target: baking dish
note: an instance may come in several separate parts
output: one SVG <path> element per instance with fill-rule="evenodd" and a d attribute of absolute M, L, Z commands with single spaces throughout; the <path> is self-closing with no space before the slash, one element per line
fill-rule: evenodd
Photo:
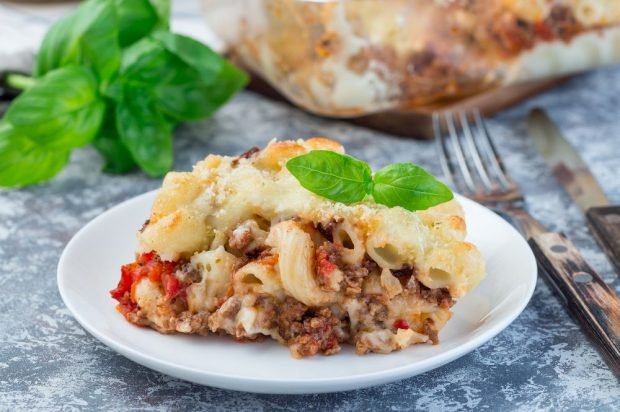
<path fill-rule="evenodd" d="M 241 65 L 264 80 L 295 104 L 311 112 L 332 117 L 354 117 L 391 110 L 410 110 L 460 99 L 500 87 L 549 76 L 558 76 L 620 61 L 620 0 L 271 0 L 205 0 L 203 4 L 208 24 L 226 44 L 229 54 Z"/>

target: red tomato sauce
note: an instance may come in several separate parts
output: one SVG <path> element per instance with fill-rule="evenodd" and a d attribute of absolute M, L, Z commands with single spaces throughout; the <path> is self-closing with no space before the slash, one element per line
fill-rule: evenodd
<path fill-rule="evenodd" d="M 148 277 L 153 282 L 160 285 L 167 300 L 171 300 L 177 297 L 184 297 L 186 285 L 179 281 L 175 273 L 181 262 L 162 261 L 155 252 L 150 252 L 139 255 L 136 261 L 122 266 L 121 269 L 121 277 L 116 288 L 110 291 L 111 297 L 115 299 L 119 302 L 117 308 L 126 318 L 128 314 L 137 312 L 138 306 L 135 299 L 134 292 L 136 286 L 142 278 Z"/>

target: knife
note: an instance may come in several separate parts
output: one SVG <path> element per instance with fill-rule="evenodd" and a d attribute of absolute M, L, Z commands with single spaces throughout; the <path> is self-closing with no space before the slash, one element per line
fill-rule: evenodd
<path fill-rule="evenodd" d="M 538 150 L 552 169 L 553 174 L 562 185 L 577 205 L 584 211 L 588 225 L 593 236 L 599 245 L 620 274 L 620 206 L 611 205 L 607 197 L 597 181 L 572 145 L 564 138 L 560 130 L 543 109 L 537 108 L 530 112 L 528 119 L 528 130 Z"/>

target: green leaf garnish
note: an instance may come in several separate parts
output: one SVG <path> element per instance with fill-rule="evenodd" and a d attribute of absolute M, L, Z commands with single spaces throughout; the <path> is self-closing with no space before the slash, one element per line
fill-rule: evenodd
<path fill-rule="evenodd" d="M 447 186 L 438 180 L 431 174 L 419 166 L 409 163 L 396 163 L 383 168 L 376 172 L 373 179 L 374 182 L 372 194 L 376 202 L 390 207 L 399 206 L 411 211 L 427 209 L 431 207 L 450 200 L 453 198 L 453 194 Z"/>
<path fill-rule="evenodd" d="M 98 131 L 102 121 L 105 108 L 103 100 L 98 96 L 96 79 L 89 70 L 79 66 L 68 66 L 50 72 L 40 79 L 30 88 L 17 97 L 11 105 L 6 114 L 6 120 L 42 146 L 63 150 L 67 150 L 82 146 L 90 142 Z"/>
<path fill-rule="evenodd" d="M 121 59 L 121 50 L 118 39 L 119 25 L 114 3 L 107 0 L 90 0 L 81 4 L 75 12 L 67 16 L 52 26 L 46 35 L 38 53 L 34 71 L 36 77 L 40 77 L 53 70 L 70 65 L 82 65 L 93 70 L 101 81 L 109 80 L 117 70 Z"/>
<path fill-rule="evenodd" d="M 190 38 L 169 32 L 170 0 L 86 0 L 70 15 L 57 22 L 47 33 L 38 54 L 33 78 L 11 76 L 13 87 L 20 87 L 25 91 L 12 103 L 0 125 L 0 186 L 21 186 L 45 181 L 57 174 L 67 162 L 71 150 L 91 142 L 106 161 L 104 171 L 112 173 L 125 173 L 138 166 L 151 176 L 160 176 L 171 168 L 173 159 L 172 146 L 172 131 L 177 122 L 198 120 L 210 116 L 248 82 L 248 76 L 201 43 Z"/>
<path fill-rule="evenodd" d="M 106 161 L 102 171 L 114 174 L 122 174 L 127 173 L 136 167 L 137 165 L 129 150 L 121 140 L 116 127 L 116 118 L 113 110 L 108 110 L 106 114 L 104 122 L 100 131 L 93 143 L 93 145 Z"/>
<path fill-rule="evenodd" d="M 450 189 L 422 168 L 411 163 L 399 163 L 388 166 L 378 171 L 373 178 L 371 169 L 368 164 L 350 156 L 323 150 L 316 150 L 291 159 L 286 163 L 286 167 L 299 182 L 301 186 L 314 193 L 331 200 L 347 204 L 361 201 L 368 195 L 372 195 L 375 202 L 391 207 L 399 206 L 411 211 L 422 210 L 451 200 L 453 195 Z"/>
<path fill-rule="evenodd" d="M 297 179 L 304 188 L 323 197 L 342 203 L 352 203 L 360 201 L 368 194 L 372 183 L 372 171 L 369 165 L 352 157 L 325 150 L 316 150 L 291 159 L 286 163 L 286 167 Z"/>
<path fill-rule="evenodd" d="M 11 124 L 3 122 L 0 126 L 0 186 L 11 187 L 16 187 L 39 183 L 48 180 L 62 170 L 69 158 L 69 151 L 55 150 L 43 147 L 32 140 L 27 136 L 16 130 Z"/>
<path fill-rule="evenodd" d="M 159 18 L 158 22 L 154 28 L 164 30 L 168 30 L 170 25 L 169 23 L 170 21 L 171 7 L 170 0 L 150 0 L 151 4 Z M 127 1 L 125 0 L 118 0 L 121 1 Z"/>
<path fill-rule="evenodd" d="M 116 122 L 122 143 L 126 146 L 137 164 L 148 174 L 155 177 L 165 174 L 170 168 L 173 162 L 171 126 L 156 107 L 154 102 L 148 94 L 139 94 L 140 89 L 134 90 L 131 85 L 126 85 L 124 91 L 124 99 L 116 104 Z M 148 139 L 143 138 L 148 135 Z"/>
<path fill-rule="evenodd" d="M 152 97 L 158 110 L 176 121 L 190 121 L 208 117 L 229 100 L 236 91 L 245 86 L 248 80 L 247 75 L 198 42 L 187 37 L 166 32 L 158 32 L 132 45 L 126 52 L 121 67 L 120 75 L 108 91 L 108 95 L 116 99 L 118 84 L 131 84 L 142 89 Z"/>
<path fill-rule="evenodd" d="M 165 80 L 160 82 L 155 90 L 159 107 L 170 116 L 181 121 L 196 120 L 210 115 L 231 98 L 235 91 L 245 86 L 249 79 L 247 75 L 225 60 L 221 59 L 217 54 L 197 41 L 185 36 L 166 32 L 156 32 L 153 37 L 171 56 L 169 64 L 175 69 Z"/>
<path fill-rule="evenodd" d="M 163 17 L 164 22 L 159 22 L 162 18 L 149 0 L 114 0 L 118 19 L 119 41 L 120 46 L 124 48 L 134 43 L 140 39 L 148 35 L 161 24 L 165 29 L 168 25 L 167 17 Z"/>

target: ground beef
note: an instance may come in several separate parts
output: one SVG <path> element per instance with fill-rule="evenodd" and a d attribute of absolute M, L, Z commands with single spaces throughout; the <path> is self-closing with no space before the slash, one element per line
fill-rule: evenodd
<path fill-rule="evenodd" d="M 407 284 L 407 292 L 418 294 L 420 298 L 435 304 L 444 309 L 448 309 L 452 307 L 455 302 L 452 298 L 450 293 L 447 288 L 430 289 L 417 280 L 413 275 Z"/>
<path fill-rule="evenodd" d="M 275 327 L 277 323 L 277 313 L 276 306 L 272 297 L 268 295 L 261 295 L 256 298 L 255 306 L 258 310 L 258 314 L 255 322 L 256 326 L 262 329 L 271 329 Z"/>
<path fill-rule="evenodd" d="M 303 319 L 303 329 L 301 334 L 297 336 L 289 343 L 294 356 L 302 357 L 315 355 L 316 353 L 320 352 L 326 355 L 330 355 L 340 351 L 340 347 L 336 331 L 336 329 L 339 325 L 339 320 L 334 316 L 329 308 L 322 308 L 316 313 L 311 314 Z"/>
<path fill-rule="evenodd" d="M 332 285 L 329 278 L 330 274 L 332 274 L 334 269 L 340 269 L 343 274 L 343 282 L 342 286 L 346 296 L 355 296 L 361 294 L 363 282 L 370 272 L 378 269 L 376 263 L 370 259 L 366 259 L 359 265 L 347 265 L 342 260 L 342 246 L 330 242 L 326 242 L 318 247 L 316 252 L 317 272 L 317 282 L 322 289 L 327 290 L 332 290 Z"/>
<path fill-rule="evenodd" d="M 260 152 L 260 148 L 254 146 L 241 154 L 232 160 L 231 164 L 233 167 L 238 165 L 240 159 L 248 159 L 258 152 Z"/>
<path fill-rule="evenodd" d="M 203 279 L 200 271 L 189 262 L 185 262 L 180 266 L 179 270 L 181 273 L 184 281 L 191 284 L 199 282 Z"/>
<path fill-rule="evenodd" d="M 236 336 L 235 329 L 235 320 L 237 315 L 241 308 L 241 299 L 234 296 L 226 300 L 218 310 L 209 317 L 208 321 L 208 325 L 211 331 L 215 332 L 219 331 L 227 333 L 233 336 Z"/>
<path fill-rule="evenodd" d="M 342 250 L 340 246 L 330 242 L 325 242 L 315 250 L 316 274 L 316 279 L 319 287 L 324 290 L 339 290 L 336 286 L 334 289 L 334 284 L 338 284 L 339 279 L 333 278 L 334 272 L 339 269 L 342 264 L 341 256 Z"/>
<path fill-rule="evenodd" d="M 440 307 L 444 309 L 448 309 L 452 307 L 456 302 L 453 300 L 449 291 L 447 288 L 440 288 L 432 291 L 432 297 L 437 303 Z"/>
<path fill-rule="evenodd" d="M 367 255 L 366 255 L 362 262 L 362 266 L 367 269 L 369 273 L 376 272 L 380 272 L 380 268 L 378 264 Z"/>
<path fill-rule="evenodd" d="M 412 275 L 414 271 L 410 266 L 404 266 L 404 267 L 400 269 L 392 270 L 392 273 L 395 277 L 400 278 L 405 278 L 408 280 Z"/>
<path fill-rule="evenodd" d="M 410 76 L 414 76 L 420 79 L 434 79 L 449 78 L 450 74 L 455 70 L 452 63 L 444 58 L 439 57 L 430 47 L 422 50 L 413 52 L 409 57 L 406 67 L 407 72 Z"/>
<path fill-rule="evenodd" d="M 561 39 L 565 41 L 569 41 L 576 35 L 584 29 L 576 19 L 571 8 L 558 4 L 553 6 L 548 16 L 544 22 L 553 32 L 553 36 Z"/>
<path fill-rule="evenodd" d="M 386 322 L 389 314 L 387 306 L 386 307 L 387 301 L 385 297 L 380 295 L 368 295 L 362 298 L 351 299 L 356 303 L 350 307 L 354 308 L 351 314 L 351 321 L 355 326 L 350 331 L 350 335 L 355 336 L 361 332 L 383 329 L 387 328 Z"/>
<path fill-rule="evenodd" d="M 534 31 L 532 25 L 524 21 L 517 19 L 513 13 L 505 12 L 493 20 L 489 28 L 491 38 L 495 39 L 496 42 L 502 51 L 509 55 L 513 55 L 530 48 L 534 45 Z"/>
<path fill-rule="evenodd" d="M 367 268 L 362 265 L 358 266 L 347 266 L 344 271 L 345 295 L 349 296 L 353 296 L 361 294 L 362 290 L 363 280 L 368 276 L 369 272 Z"/>
<path fill-rule="evenodd" d="M 376 324 L 383 326 L 388 317 L 388 310 L 385 304 L 387 302 L 380 302 L 378 299 L 380 298 L 373 298 L 368 301 L 368 312 L 371 317 Z"/>
<path fill-rule="evenodd" d="M 317 249 L 324 251 L 326 258 L 333 263 L 338 265 L 342 265 L 342 247 L 336 244 L 330 242 L 326 242 L 321 246 Z"/>
<path fill-rule="evenodd" d="M 542 21 L 531 23 L 517 18 L 512 14 L 507 12 L 497 17 L 489 27 L 491 37 L 494 38 L 502 50 L 510 55 L 516 54 L 531 48 L 536 45 L 539 40 L 550 41 L 556 39 L 560 39 L 564 41 L 569 41 L 576 35 L 583 31 L 583 27 L 576 19 L 571 8 L 560 4 L 553 6 L 548 16 Z"/>
<path fill-rule="evenodd" d="M 257 221 L 253 219 L 248 219 L 235 227 L 234 229 L 226 231 L 228 239 L 226 250 L 238 257 L 247 257 L 251 259 L 258 257 L 261 252 L 267 248 L 264 243 L 268 233 L 262 229 Z"/>
<path fill-rule="evenodd" d="M 409 266 L 406 266 L 402 268 L 397 270 L 392 270 L 392 274 L 400 281 L 402 287 L 405 288 L 409 282 L 412 277 L 414 277 L 415 272 L 414 268 L 413 268 Z"/>
<path fill-rule="evenodd" d="M 278 330 L 281 337 L 286 341 L 291 339 L 301 333 L 302 329 L 301 325 L 301 321 L 308 308 L 308 307 L 294 299 L 288 297 L 279 305 L 277 316 Z"/>
<path fill-rule="evenodd" d="M 287 298 L 278 308 L 277 322 L 280 335 L 287 343 L 295 356 L 301 357 L 314 355 L 320 352 L 327 355 L 335 353 L 340 350 L 339 342 L 341 342 L 340 320 L 335 316 L 329 308 L 323 308 L 314 310 L 291 298 Z"/>
<path fill-rule="evenodd" d="M 333 231 L 336 225 L 337 225 L 343 221 L 343 218 L 336 216 L 331 219 L 328 223 L 324 224 L 319 222 L 314 224 L 315 229 L 326 239 L 330 242 L 333 242 Z"/>
<path fill-rule="evenodd" d="M 316 253 L 317 271 L 317 282 L 322 289 L 327 290 L 339 290 L 332 288 L 332 283 L 329 276 L 333 274 L 333 270 L 340 269 L 343 275 L 343 283 L 341 287 L 344 288 L 345 295 L 350 296 L 355 296 L 361 294 L 364 279 L 368 276 L 368 274 L 378 268 L 375 262 L 369 259 L 365 260 L 359 265 L 349 265 L 344 263 L 341 256 L 342 250 L 341 246 L 330 242 L 326 242 L 318 248 Z"/>
<path fill-rule="evenodd" d="M 196 333 L 202 335 L 207 335 L 209 331 L 208 326 L 208 318 L 210 314 L 209 312 L 192 313 L 188 311 L 184 311 L 175 321 L 175 330 L 178 332 L 191 334 Z"/>
<path fill-rule="evenodd" d="M 428 318 L 424 320 L 423 329 L 423 334 L 427 335 L 432 343 L 435 345 L 439 343 L 438 332 L 438 331 L 434 322 L 433 319 Z"/>
<path fill-rule="evenodd" d="M 342 312 L 340 308 L 336 307 L 337 308 L 332 308 L 332 312 L 339 320 L 339 325 L 335 330 L 335 334 L 339 342 L 349 342 L 351 338 L 350 324 L 350 320 L 349 316 L 347 312 Z M 337 311 L 341 311 L 340 315 L 338 315 Z"/>
<path fill-rule="evenodd" d="M 141 326 L 145 326 L 152 327 L 162 333 L 167 333 L 164 329 L 164 331 L 159 330 L 156 325 L 149 320 L 146 313 L 142 310 L 139 310 L 135 312 L 130 312 L 125 315 L 128 321 L 134 324 Z"/>
<path fill-rule="evenodd" d="M 181 333 L 207 335 L 209 331 L 208 328 L 208 319 L 210 312 L 206 312 L 193 313 L 187 310 L 186 306 L 180 299 L 176 299 L 169 305 L 158 307 L 158 314 L 157 323 L 149 318 L 147 313 L 143 310 L 139 310 L 128 314 L 127 319 L 132 323 L 142 326 L 147 326 L 152 328 L 163 334 L 171 334 L 177 332 Z"/>
<path fill-rule="evenodd" d="M 233 230 L 229 232 L 229 238 L 228 245 L 232 248 L 241 251 L 245 249 L 254 239 L 252 231 L 248 226 L 241 225 Z"/>

